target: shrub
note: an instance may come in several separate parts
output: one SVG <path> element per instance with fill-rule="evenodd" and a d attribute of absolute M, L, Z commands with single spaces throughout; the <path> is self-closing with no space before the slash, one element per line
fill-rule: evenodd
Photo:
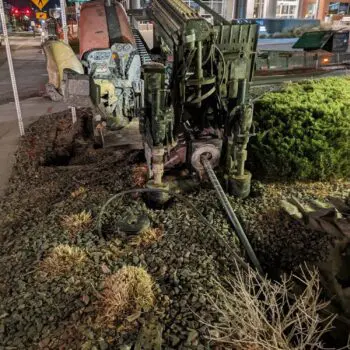
<path fill-rule="evenodd" d="M 40 264 L 40 272 L 45 274 L 51 278 L 63 275 L 67 273 L 80 268 L 83 266 L 87 259 L 86 253 L 84 251 L 77 247 L 66 245 L 60 245 L 56 246 Z"/>
<path fill-rule="evenodd" d="M 73 198 L 77 198 L 83 196 L 86 192 L 87 191 L 85 187 L 81 186 L 80 187 L 72 192 L 71 191 L 71 195 Z"/>
<path fill-rule="evenodd" d="M 147 229 L 142 231 L 136 236 L 131 240 L 131 245 L 136 247 L 140 247 L 144 248 L 149 246 L 158 241 L 163 237 L 164 232 L 162 228 L 149 228 Z"/>
<path fill-rule="evenodd" d="M 281 91 L 268 93 L 255 105 L 255 123 L 257 131 L 257 137 L 252 137 L 250 145 L 250 154 L 252 163 L 256 173 L 260 169 L 263 175 L 274 178 L 281 177 L 297 179 L 323 180 L 323 179 L 347 177 L 350 173 L 350 78 L 326 78 L 318 80 L 312 80 L 284 86 Z"/>
<path fill-rule="evenodd" d="M 138 312 L 145 311 L 149 311 L 153 306 L 155 299 L 153 288 L 154 283 L 151 276 L 141 267 L 128 266 L 124 266 L 116 273 L 107 277 L 104 283 L 104 288 L 101 300 L 101 305 L 97 319 L 97 323 L 101 325 L 112 326 L 114 321 L 124 319 L 129 316 Z"/>
<path fill-rule="evenodd" d="M 273 33 L 271 37 L 274 38 L 294 38 L 294 37 L 293 33 L 289 31 L 284 31 L 286 32 L 277 32 Z"/>
<path fill-rule="evenodd" d="M 148 180 L 147 175 L 148 170 L 146 165 L 137 165 L 132 168 L 132 176 L 133 184 L 137 187 L 144 187 Z"/>
<path fill-rule="evenodd" d="M 81 213 L 75 214 L 67 215 L 62 218 L 62 227 L 68 231 L 71 238 L 72 239 L 81 231 L 88 228 L 91 224 L 92 222 L 92 218 L 91 213 L 84 210 L 85 211 L 79 212 Z"/>
<path fill-rule="evenodd" d="M 233 278 L 227 279 L 225 287 L 221 282 L 216 281 L 216 291 L 207 296 L 208 302 L 219 317 L 219 322 L 211 324 L 202 320 L 208 327 L 211 340 L 214 344 L 227 348 L 241 350 L 269 350 L 273 349 L 290 350 L 321 349 L 323 344 L 321 339 L 324 334 L 330 331 L 335 317 L 320 315 L 328 304 L 321 301 L 320 296 L 321 291 L 318 273 L 314 270 L 302 272 L 301 277 L 297 277 L 301 291 L 300 295 L 295 295 L 292 280 L 285 277 L 279 284 L 259 276 L 254 270 L 244 271 L 238 270 Z"/>

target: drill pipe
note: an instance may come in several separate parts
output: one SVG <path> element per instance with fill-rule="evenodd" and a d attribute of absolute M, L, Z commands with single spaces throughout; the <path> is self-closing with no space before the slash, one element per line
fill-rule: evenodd
<path fill-rule="evenodd" d="M 212 184 L 221 203 L 229 218 L 229 219 L 233 226 L 235 231 L 244 247 L 251 261 L 259 273 L 264 274 L 259 261 L 245 233 L 231 205 L 220 183 L 217 178 L 213 169 L 209 161 L 206 157 L 202 157 L 201 161 L 204 168 L 205 169 Z"/>

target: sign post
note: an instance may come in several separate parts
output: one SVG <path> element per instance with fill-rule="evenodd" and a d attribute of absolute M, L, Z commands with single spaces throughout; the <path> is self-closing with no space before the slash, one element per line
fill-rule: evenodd
<path fill-rule="evenodd" d="M 72 117 L 72 122 L 74 125 L 77 121 L 77 119 L 76 108 L 74 106 L 70 106 Z"/>
<path fill-rule="evenodd" d="M 80 4 L 79 2 L 75 2 L 76 18 L 77 23 L 79 22 L 80 14 Z"/>
<path fill-rule="evenodd" d="M 62 26 L 64 38 L 64 43 L 67 44 L 69 43 L 68 38 L 68 31 L 66 13 L 66 4 L 65 0 L 60 0 L 61 14 Z M 74 125 L 77 121 L 76 112 L 76 108 L 72 106 L 70 106 L 72 117 L 72 122 Z"/>
<path fill-rule="evenodd" d="M 64 43 L 68 44 L 68 29 L 67 25 L 66 10 L 66 4 L 65 0 L 60 0 L 61 14 L 62 27 L 64 38 Z"/>
<path fill-rule="evenodd" d="M 25 134 L 22 116 L 21 109 L 19 101 L 18 91 L 14 71 L 12 56 L 10 46 L 8 35 L 6 19 L 5 16 L 3 0 L 0 0 L 0 16 L 2 25 L 3 33 L 3 37 L 5 44 L 7 57 L 9 68 L 10 75 L 12 86 L 16 108 L 20 134 L 22 137 Z"/>

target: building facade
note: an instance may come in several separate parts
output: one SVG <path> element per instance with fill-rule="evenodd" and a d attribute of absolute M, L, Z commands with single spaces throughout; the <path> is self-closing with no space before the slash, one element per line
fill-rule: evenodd
<path fill-rule="evenodd" d="M 299 0 L 284 0 L 280 1 L 277 1 L 276 16 L 276 18 L 282 18 L 286 19 L 291 18 L 298 18 L 299 16 Z"/>
<path fill-rule="evenodd" d="M 201 0 L 209 6 L 220 15 L 229 20 L 239 18 L 267 18 L 265 17 L 274 18 L 276 15 L 276 10 L 277 0 Z M 198 8 L 199 6 L 192 0 L 182 0 L 193 8 Z"/>
<path fill-rule="evenodd" d="M 327 17 L 332 15 L 335 16 L 339 15 L 340 16 L 350 16 L 350 0 L 342 0 L 341 2 L 337 2 L 330 0 L 300 0 L 301 4 L 299 14 L 300 18 L 313 18 L 318 19 L 322 21 Z"/>
<path fill-rule="evenodd" d="M 229 13 L 228 8 L 228 2 L 233 3 L 233 0 L 202 0 L 202 1 L 217 13 L 225 18 L 229 19 L 233 12 Z M 191 0 L 184 0 L 185 3 L 193 8 L 199 8 L 198 4 Z M 202 8 L 201 11 L 202 13 Z"/>
<path fill-rule="evenodd" d="M 251 18 L 249 19 L 258 18 L 275 18 L 276 12 L 276 0 L 245 0 L 245 11 L 244 16 L 236 16 L 239 18 Z"/>

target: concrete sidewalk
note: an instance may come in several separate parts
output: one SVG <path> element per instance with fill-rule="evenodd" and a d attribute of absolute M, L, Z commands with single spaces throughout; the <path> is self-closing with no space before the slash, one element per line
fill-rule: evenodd
<path fill-rule="evenodd" d="M 4 194 L 15 160 L 14 156 L 17 149 L 18 143 L 20 136 L 15 105 L 12 101 L 11 103 L 0 105 L 0 197 Z M 66 110 L 68 107 L 64 103 L 53 102 L 46 98 L 40 97 L 32 98 L 21 101 L 22 116 L 25 126 L 26 126 L 38 119 L 42 115 L 54 113 Z"/>

